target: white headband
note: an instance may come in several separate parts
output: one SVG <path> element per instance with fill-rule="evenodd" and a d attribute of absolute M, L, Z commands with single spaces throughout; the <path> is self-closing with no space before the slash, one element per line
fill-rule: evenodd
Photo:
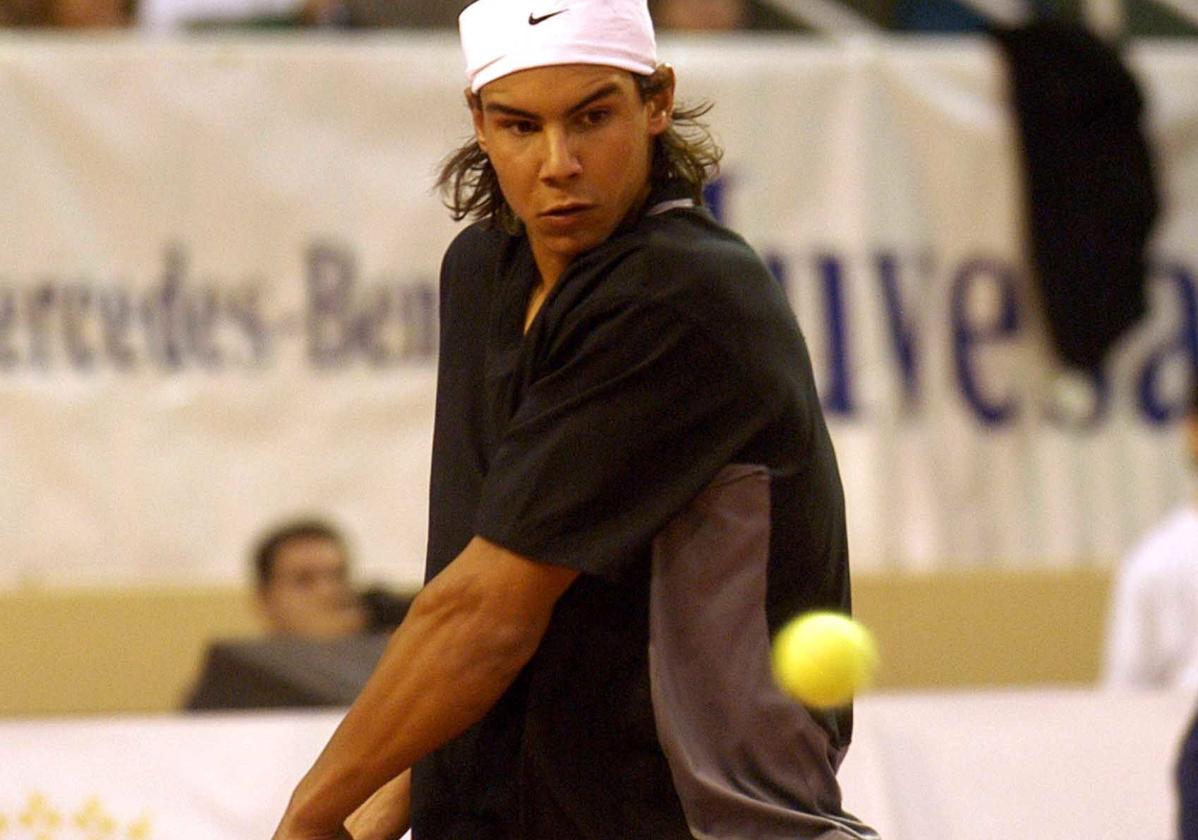
<path fill-rule="evenodd" d="M 476 93 L 490 81 L 517 71 L 537 67 L 567 64 L 592 64 L 612 66 L 640 74 L 651 74 L 657 67 L 655 35 L 646 0 L 476 0 L 459 15 L 460 36 L 471 90 Z"/>

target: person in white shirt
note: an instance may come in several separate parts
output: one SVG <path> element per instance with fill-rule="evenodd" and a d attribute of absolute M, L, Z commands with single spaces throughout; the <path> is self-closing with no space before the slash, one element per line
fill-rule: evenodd
<path fill-rule="evenodd" d="M 1111 603 L 1103 670 L 1103 685 L 1113 689 L 1149 689 L 1198 690 L 1198 492 L 1195 493 L 1145 536 L 1119 567 Z M 1178 840 L 1198 840 L 1198 711 L 1182 735 L 1173 769 Z M 1192 466 L 1198 467 L 1198 390 L 1196 386 L 1184 424 L 1186 447 Z"/>
<path fill-rule="evenodd" d="M 1116 577 L 1109 615 L 1102 681 L 1109 688 L 1198 689 L 1198 492 L 1145 535 L 1120 566 Z M 1198 388 L 1183 424 L 1190 461 L 1198 467 Z"/>

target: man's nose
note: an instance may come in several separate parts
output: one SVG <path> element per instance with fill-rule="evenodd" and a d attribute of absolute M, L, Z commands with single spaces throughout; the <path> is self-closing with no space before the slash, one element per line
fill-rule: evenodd
<path fill-rule="evenodd" d="M 541 170 L 542 179 L 548 181 L 557 181 L 573 177 L 581 171 L 581 163 L 569 132 L 555 128 L 547 128 L 544 132 L 545 149 Z"/>
<path fill-rule="evenodd" d="M 327 575 L 322 575 L 317 581 L 316 585 L 320 596 L 327 599 L 336 600 L 344 599 L 350 590 L 348 583 L 343 576 L 332 574 Z"/>

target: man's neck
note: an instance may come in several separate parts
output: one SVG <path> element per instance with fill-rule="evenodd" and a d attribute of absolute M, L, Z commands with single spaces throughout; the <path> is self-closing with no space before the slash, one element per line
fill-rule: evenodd
<path fill-rule="evenodd" d="M 529 243 L 541 281 L 531 294 L 525 322 L 525 332 L 528 329 L 544 301 L 555 285 L 578 254 L 567 256 L 550 251 L 542 247 L 530 236 Z M 645 211 L 647 203 L 653 191 L 651 184 L 646 184 L 639 197 L 633 203 L 614 230 L 600 245 L 607 241 L 619 232 L 633 226 Z"/>
<path fill-rule="evenodd" d="M 523 330 L 526 334 L 529 330 L 537 314 L 540 310 L 552 289 L 553 284 L 547 284 L 543 281 L 534 287 L 530 296 L 527 306 Z"/>

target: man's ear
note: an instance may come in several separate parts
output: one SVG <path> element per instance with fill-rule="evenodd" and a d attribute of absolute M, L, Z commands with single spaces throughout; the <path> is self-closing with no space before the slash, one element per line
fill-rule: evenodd
<path fill-rule="evenodd" d="M 481 96 L 471 91 L 470 88 L 466 88 L 464 93 L 468 107 L 470 110 L 476 141 L 483 152 L 487 153 L 486 143 L 483 132 L 483 121 L 484 117 L 481 102 Z"/>
<path fill-rule="evenodd" d="M 655 136 L 663 133 L 671 126 L 674 107 L 675 77 L 673 68 L 668 64 L 661 64 L 654 72 L 654 92 L 649 96 L 648 103 L 650 107 L 649 124 L 650 133 Z"/>

